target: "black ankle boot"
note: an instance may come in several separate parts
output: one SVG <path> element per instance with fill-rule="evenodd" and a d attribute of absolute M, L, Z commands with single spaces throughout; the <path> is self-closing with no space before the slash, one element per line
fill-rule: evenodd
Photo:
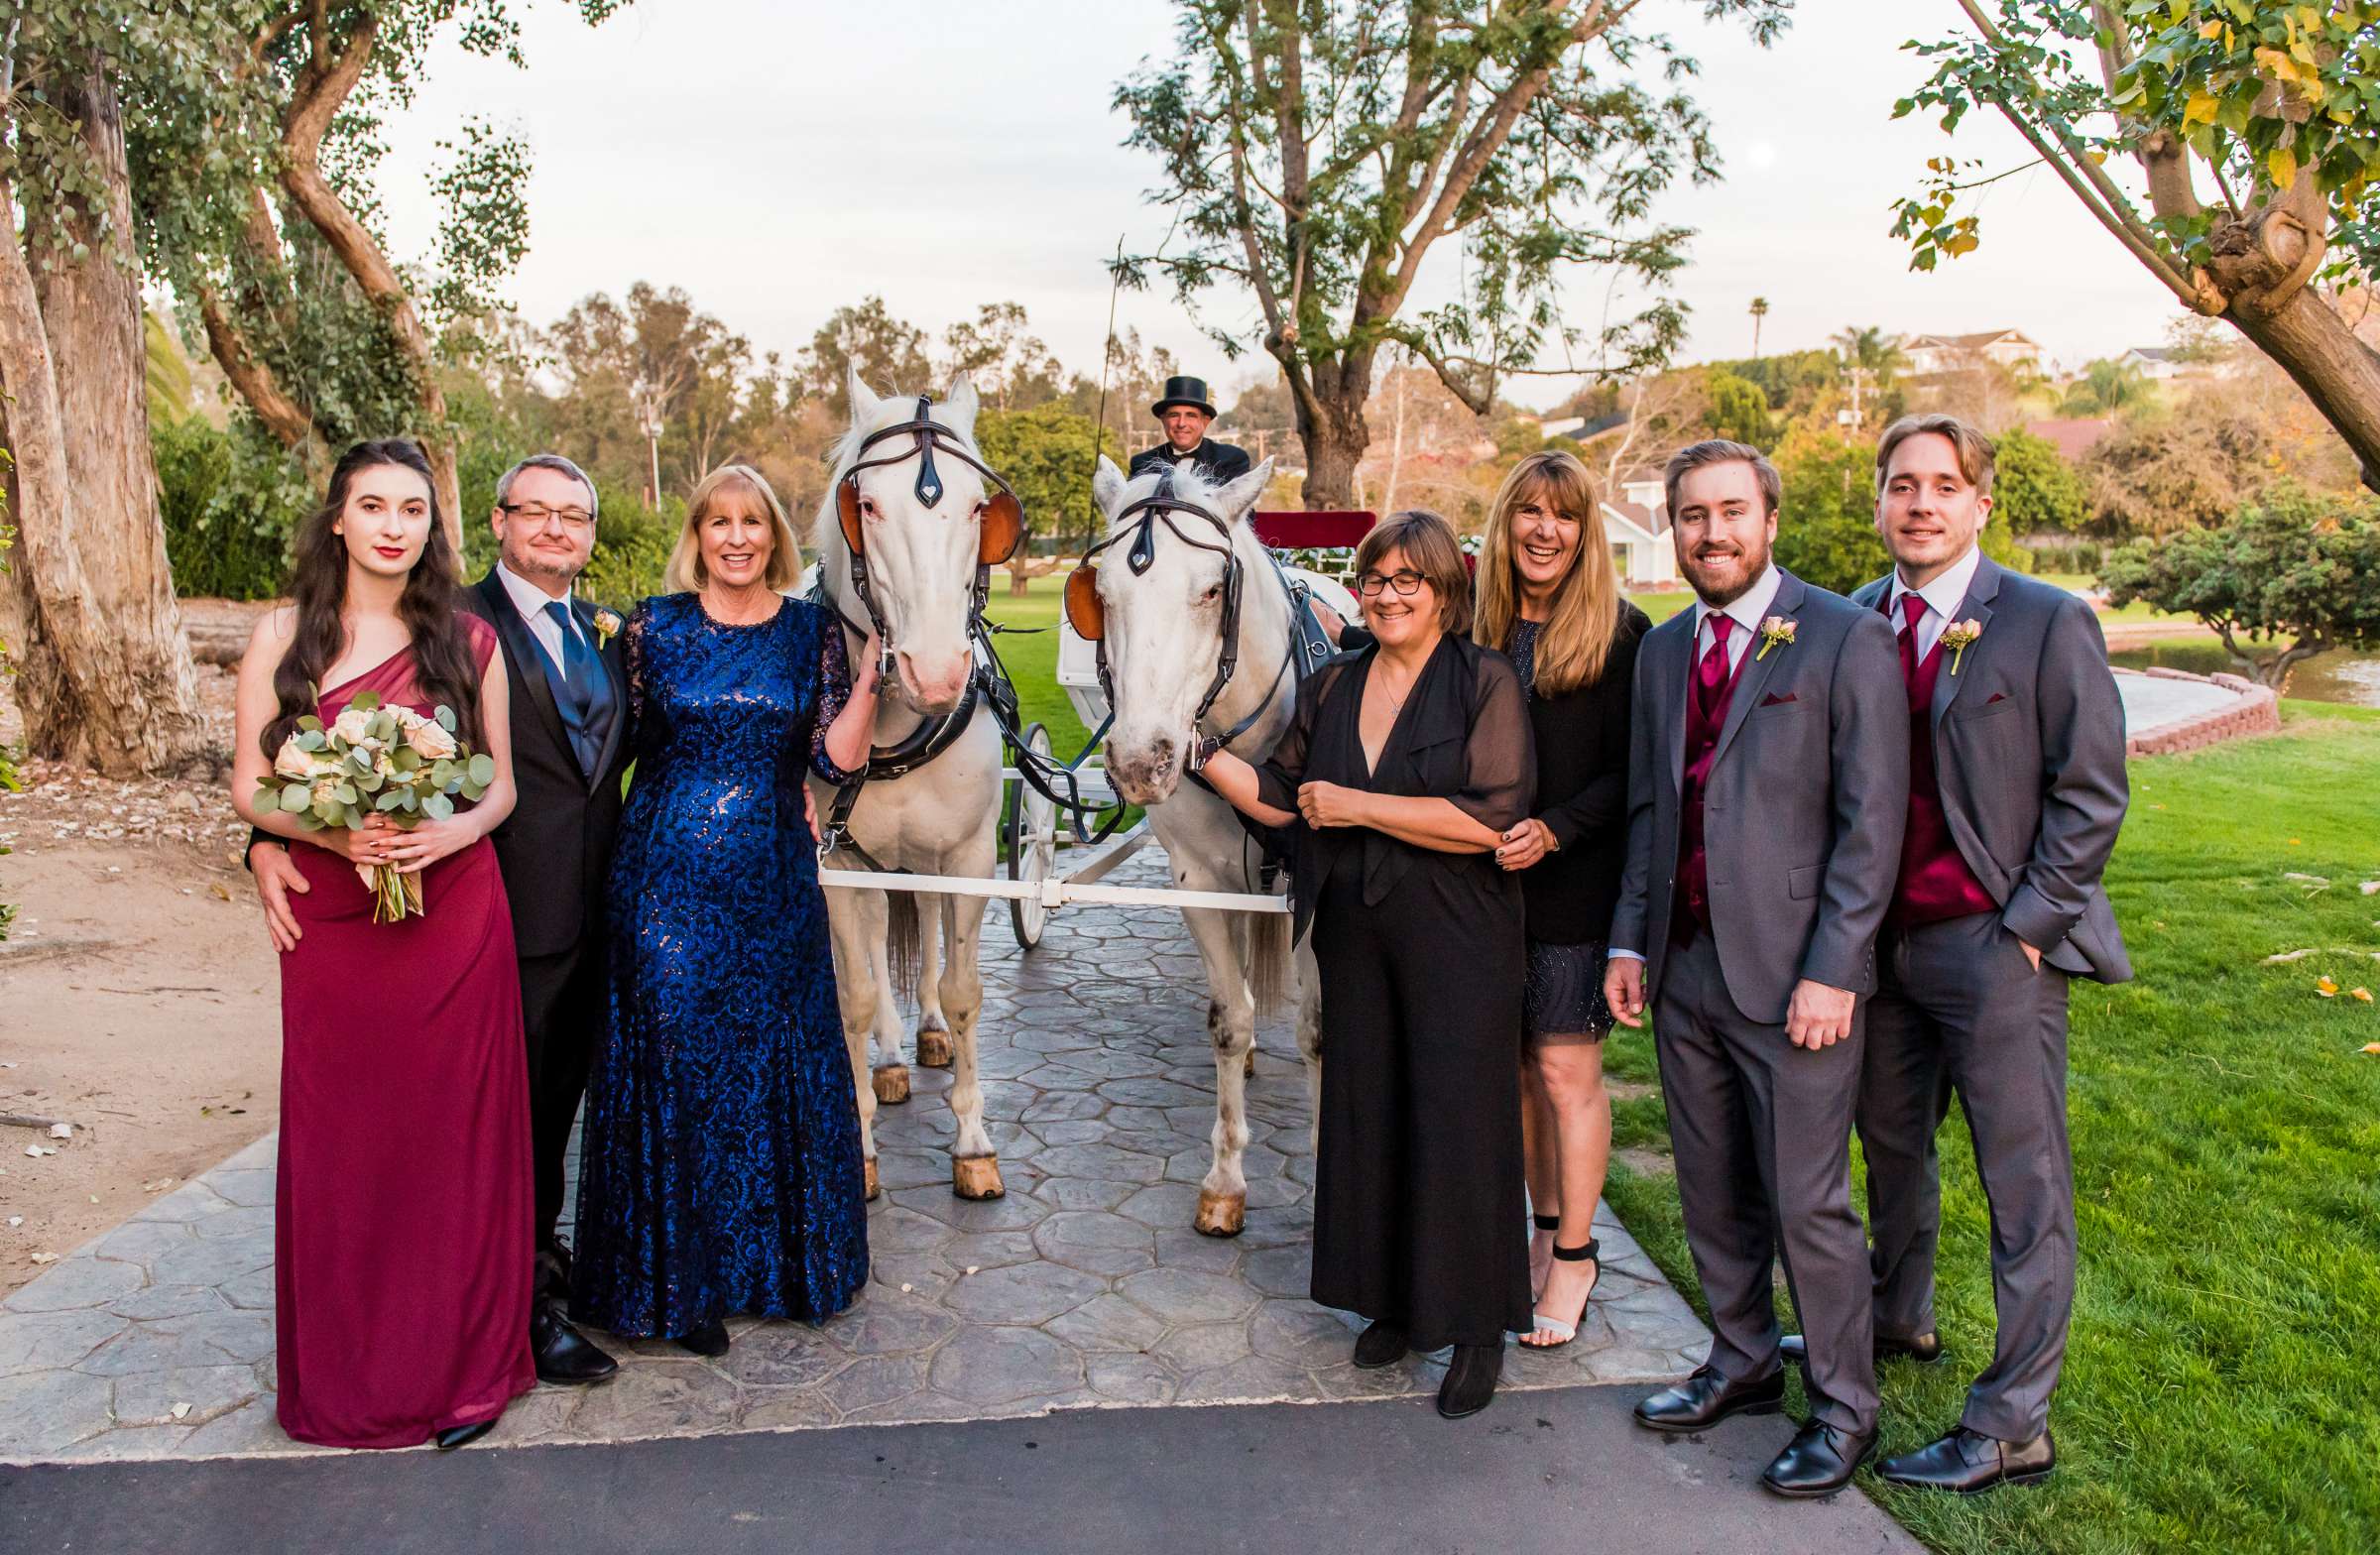
<path fill-rule="evenodd" d="M 1458 1419 L 1477 1413 L 1490 1403 L 1499 1376 L 1504 1347 L 1500 1341 L 1492 1345 L 1456 1345 L 1438 1395 L 1437 1409 L 1445 1418 Z"/>
<path fill-rule="evenodd" d="M 715 1319 L 674 1338 L 674 1342 L 684 1349 L 698 1356 L 709 1358 L 724 1356 L 730 1348 L 730 1338 L 722 1320 Z"/>
<path fill-rule="evenodd" d="M 1355 1347 L 1353 1363 L 1357 1368 L 1368 1370 L 1386 1367 L 1403 1358 L 1408 1349 L 1407 1335 L 1403 1329 L 1383 1321 L 1374 1321 L 1360 1336 Z"/>

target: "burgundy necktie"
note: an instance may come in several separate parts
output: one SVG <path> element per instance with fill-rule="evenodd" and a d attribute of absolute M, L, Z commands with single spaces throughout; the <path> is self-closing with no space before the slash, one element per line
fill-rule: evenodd
<path fill-rule="evenodd" d="M 1713 633 L 1713 644 L 1700 660 L 1696 680 L 1698 702 L 1703 717 L 1707 720 L 1714 716 L 1722 691 L 1729 676 L 1727 642 L 1733 625 L 1732 619 L 1722 613 L 1713 613 L 1706 617 Z"/>
<path fill-rule="evenodd" d="M 1913 692 L 1918 682 L 1920 658 L 1918 650 L 1918 628 L 1928 609 L 1926 601 L 1914 592 L 1904 594 L 1901 602 L 1907 629 L 1899 637 L 1899 651 L 1905 683 Z"/>

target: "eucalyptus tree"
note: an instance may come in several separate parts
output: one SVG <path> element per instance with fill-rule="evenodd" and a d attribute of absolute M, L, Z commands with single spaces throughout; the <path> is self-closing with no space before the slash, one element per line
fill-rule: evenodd
<path fill-rule="evenodd" d="M 516 0 L 210 0 L 149 25 L 192 29 L 186 47 L 208 68 L 204 89 L 183 102 L 161 96 L 132 125 L 131 151 L 146 249 L 156 267 L 196 312 L 213 357 L 243 401 L 284 445 L 313 460 L 351 438 L 409 431 L 423 443 L 450 531 L 461 523 L 454 442 L 439 368 L 474 344 L 472 321 L 498 306 L 494 293 L 527 250 L 528 150 L 517 136 L 471 117 L 445 142 L 431 183 L 441 205 L 436 253 L 426 265 L 392 258 L 375 189 L 387 115 L 410 106 L 436 44 L 449 35 L 467 52 L 523 64 Z M 614 13 L 626 0 L 572 0 L 590 25 Z"/>
<path fill-rule="evenodd" d="M 2372 219 L 2371 192 L 2380 168 L 2380 4 L 2359 0 L 2307 4 L 2207 0 L 1956 0 L 1966 30 L 1914 48 L 1933 71 L 1895 112 L 1936 111 L 1950 133 L 1974 109 L 1997 110 L 2117 244 L 2193 312 L 2227 320 L 2291 376 L 2359 457 L 2365 483 L 2380 490 L 2380 356 L 2338 310 L 2341 297 L 2372 286 L 2380 263 L 2380 223 Z M 1912 266 L 1923 271 L 1979 245 L 1979 221 L 1959 196 L 2005 174 L 1980 174 L 1971 160 L 1934 158 L 1923 189 L 1900 203 L 1894 233 L 1912 243 Z"/>
<path fill-rule="evenodd" d="M 118 78 L 129 74 L 157 90 L 202 99 L 208 86 L 204 55 L 182 49 L 206 19 L 169 26 L 145 7 L 90 0 L 21 0 L 10 8 L 0 38 L 0 368 L 17 534 L 0 592 L 0 637 L 8 641 L 27 750 L 119 776 L 178 769 L 206 751 L 207 737 L 168 565 L 147 434 L 147 357 Z"/>
<path fill-rule="evenodd" d="M 1531 370 L 1550 343 L 1591 344 L 1591 371 L 1623 378 L 1661 365 L 1684 335 L 1684 309 L 1662 288 L 1684 261 L 1689 231 L 1653 220 L 1654 199 L 1679 177 L 1715 179 L 1719 168 L 1707 120 L 1682 85 L 1696 67 L 1652 18 L 1736 18 L 1764 45 L 1786 25 L 1791 0 L 1411 0 L 1373 5 L 1325 0 L 1182 0 L 1172 57 L 1146 63 L 1116 90 L 1133 145 L 1159 158 L 1164 178 L 1149 198 L 1172 209 L 1181 246 L 1118 259 L 1123 282 L 1169 279 L 1187 304 L 1222 283 L 1252 296 L 1262 318 L 1261 346 L 1286 372 L 1308 460 L 1304 497 L 1310 506 L 1346 506 L 1370 433 L 1363 416 L 1380 350 L 1407 347 L 1477 414 L 1488 413 L 1508 376 Z M 1639 290 L 1639 303 L 1586 331 L 1564 323 L 1559 285 L 1572 266 L 1600 266 Z M 1227 357 L 1243 349 L 1241 330 L 1211 323 L 1206 331 Z"/>

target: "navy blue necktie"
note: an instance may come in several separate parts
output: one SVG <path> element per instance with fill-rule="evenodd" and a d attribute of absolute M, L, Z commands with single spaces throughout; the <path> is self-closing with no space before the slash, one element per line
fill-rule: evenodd
<path fill-rule="evenodd" d="M 602 733 L 590 715 L 598 698 L 608 688 L 602 661 L 572 619 L 566 602 L 552 601 L 543 608 L 559 627 L 562 641 L 561 674 L 567 702 L 564 721 L 574 752 L 583 770 L 591 776 L 602 758 Z"/>

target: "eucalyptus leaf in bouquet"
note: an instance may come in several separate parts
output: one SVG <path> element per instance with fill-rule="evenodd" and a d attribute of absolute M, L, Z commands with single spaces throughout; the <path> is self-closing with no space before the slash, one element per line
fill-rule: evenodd
<path fill-rule="evenodd" d="M 401 705 L 386 705 L 376 692 L 362 691 L 327 725 L 314 716 L 302 717 L 276 756 L 272 772 L 260 779 L 259 808 L 279 807 L 308 833 L 333 828 L 361 830 L 369 814 L 381 814 L 402 829 L 454 814 L 457 800 L 477 801 L 496 778 L 495 762 L 488 754 L 471 752 L 458 737 L 456 714 L 443 704 L 426 717 Z M 394 865 L 356 865 L 359 875 L 375 897 L 375 920 L 385 922 L 423 912 L 419 874 L 401 874 Z"/>

